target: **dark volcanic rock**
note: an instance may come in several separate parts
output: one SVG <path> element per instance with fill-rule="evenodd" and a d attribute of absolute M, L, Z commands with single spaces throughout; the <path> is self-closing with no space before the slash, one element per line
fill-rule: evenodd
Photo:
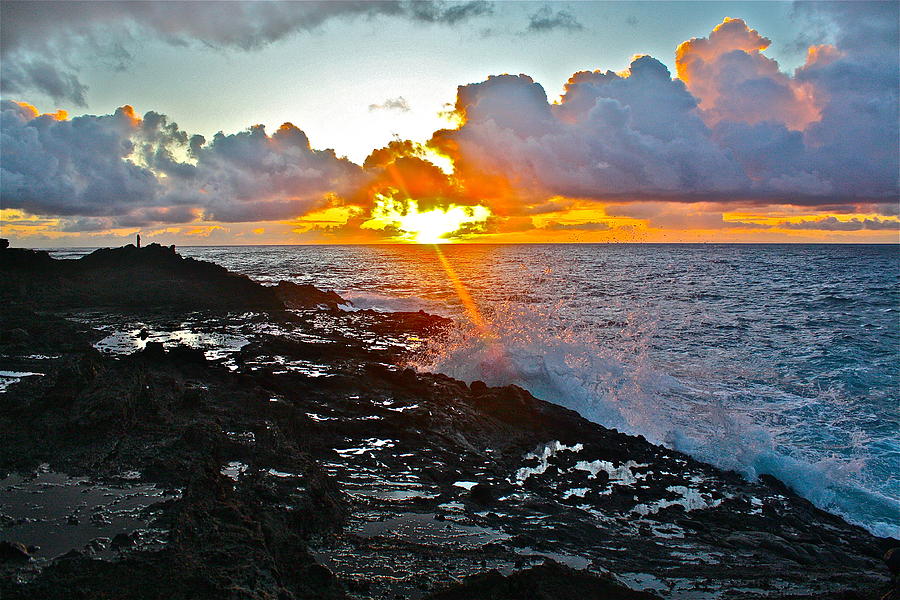
<path fill-rule="evenodd" d="M 349 303 L 333 291 L 323 291 L 311 285 L 302 285 L 284 281 L 280 281 L 274 289 L 279 300 L 288 308 L 315 308 L 322 305 L 335 309 L 340 305 Z"/>
<path fill-rule="evenodd" d="M 0 541 L 0 561 L 23 562 L 30 560 L 30 553 L 25 545 L 17 542 L 4 541 Z"/>
<path fill-rule="evenodd" d="M 893 547 L 886 551 L 884 555 L 884 560 L 892 576 L 896 577 L 900 576 L 900 547 Z"/>
<path fill-rule="evenodd" d="M 483 505 L 488 505 L 493 501 L 495 496 L 494 492 L 490 486 L 483 483 L 477 483 L 470 491 L 469 497 L 478 504 Z"/>
<path fill-rule="evenodd" d="M 20 249 L 0 249 L 0 273 L 5 283 L 1 292 L 3 302 L 22 302 L 33 308 L 58 308 L 80 309 L 101 307 L 146 310 L 155 308 L 204 309 L 280 309 L 284 307 L 274 289 L 265 287 L 242 275 L 235 274 L 216 264 L 182 257 L 171 247 L 152 244 L 140 249 L 130 245 L 120 248 L 98 250 L 77 260 L 54 260 L 45 252 Z"/>
<path fill-rule="evenodd" d="M 464 582 L 454 587 L 428 596 L 426 600 L 635 600 L 658 600 L 659 596 L 651 593 L 631 590 L 608 577 L 597 576 L 565 567 L 549 560 L 543 565 L 517 572 L 505 577 L 497 571 L 492 571 L 467 577 Z"/>

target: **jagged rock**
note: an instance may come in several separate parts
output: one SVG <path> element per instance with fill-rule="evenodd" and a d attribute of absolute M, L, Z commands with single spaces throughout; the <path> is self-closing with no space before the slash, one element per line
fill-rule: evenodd
<path fill-rule="evenodd" d="M 490 486 L 482 483 L 477 483 L 470 491 L 469 496 L 473 502 L 482 505 L 488 505 L 494 500 L 494 492 Z"/>
<path fill-rule="evenodd" d="M 135 541 L 135 537 L 133 534 L 121 533 L 114 536 L 111 541 L 112 546 L 116 548 L 124 548 L 129 547 L 134 545 Z"/>
<path fill-rule="evenodd" d="M 900 576 L 900 547 L 893 547 L 886 551 L 884 555 L 884 560 L 892 576 L 896 577 Z"/>
<path fill-rule="evenodd" d="M 326 306 L 332 309 L 336 309 L 338 305 L 345 305 L 350 303 L 332 291 L 323 291 L 312 285 L 304 284 L 297 284 L 281 280 L 274 288 L 278 299 L 288 308 L 316 308 L 320 306 Z"/>
<path fill-rule="evenodd" d="M 428 600 L 546 600 L 657 600 L 659 597 L 652 593 L 632 590 L 606 577 L 602 577 L 571 569 L 548 560 L 544 565 L 535 567 L 504 576 L 496 570 L 467 577 L 464 582 L 449 589 L 426 596 Z"/>
<path fill-rule="evenodd" d="M 165 358 L 166 352 L 164 345 L 160 342 L 148 342 L 145 347 L 141 352 L 141 355 L 148 360 L 162 360 Z"/>
<path fill-rule="evenodd" d="M 482 395 L 486 393 L 489 387 L 482 381 L 473 381 L 470 385 L 470 389 L 473 395 Z"/>
<path fill-rule="evenodd" d="M 0 291 L 0 301 L 27 303 L 30 308 L 69 308 L 102 307 L 144 310 L 155 308 L 206 309 L 281 309 L 285 307 L 274 290 L 212 263 L 182 257 L 171 247 L 151 244 L 140 249 L 131 245 L 114 249 L 100 249 L 77 260 L 54 260 L 47 252 L 19 249 L 7 249 L 0 253 L 0 272 L 6 283 Z"/>
<path fill-rule="evenodd" d="M 0 561 L 19 562 L 28 562 L 31 558 L 30 553 L 25 545 L 18 542 L 0 541 Z"/>

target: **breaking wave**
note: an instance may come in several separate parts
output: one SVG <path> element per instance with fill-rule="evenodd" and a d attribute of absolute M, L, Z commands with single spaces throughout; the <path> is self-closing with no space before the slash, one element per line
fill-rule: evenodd
<path fill-rule="evenodd" d="M 654 323 L 643 315 L 630 314 L 626 323 L 608 323 L 600 336 L 595 326 L 573 327 L 531 306 L 509 303 L 495 307 L 486 318 L 488 325 L 484 331 L 460 321 L 447 335 L 432 339 L 412 365 L 419 370 L 442 373 L 469 383 L 479 380 L 493 386 L 516 384 L 539 398 L 573 409 L 589 420 L 680 451 L 720 468 L 736 471 L 751 479 L 763 474 L 772 475 L 824 510 L 837 514 L 879 536 L 900 538 L 900 501 L 868 485 L 861 474 L 869 457 L 858 452 L 869 442 L 859 430 L 851 433 L 853 449 L 837 449 L 830 455 L 817 455 L 793 440 L 828 426 L 811 417 L 810 405 L 823 405 L 822 398 L 803 398 L 778 389 L 731 389 L 701 379 L 670 376 L 650 362 L 646 346 L 653 335 Z M 767 395 L 765 402 L 745 401 L 747 394 Z M 612 327 L 617 343 L 610 343 Z"/>

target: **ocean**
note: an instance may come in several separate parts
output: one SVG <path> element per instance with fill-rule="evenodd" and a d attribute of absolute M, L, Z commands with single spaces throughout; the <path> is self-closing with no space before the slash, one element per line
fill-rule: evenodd
<path fill-rule="evenodd" d="M 680 450 L 706 462 L 753 477 L 764 473 L 774 476 L 817 505 L 879 535 L 900 536 L 900 245 L 688 245 L 562 244 L 556 245 L 452 245 L 179 247 L 180 254 L 214 262 L 263 282 L 286 280 L 334 290 L 353 303 L 346 310 L 424 311 L 454 317 L 458 324 L 449 334 L 429 341 L 411 363 L 417 368 L 492 385 L 517 384 L 540 398 L 572 408 L 590 420 Z M 89 250 L 55 249 L 54 257 L 75 257 Z"/>

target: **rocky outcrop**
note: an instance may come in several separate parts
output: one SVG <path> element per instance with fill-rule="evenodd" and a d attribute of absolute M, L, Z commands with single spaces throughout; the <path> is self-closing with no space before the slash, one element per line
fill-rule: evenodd
<path fill-rule="evenodd" d="M 346 301 L 333 292 L 322 291 L 312 286 L 281 282 L 277 287 L 266 287 L 243 275 L 235 274 L 216 264 L 183 257 L 172 247 L 151 244 L 141 248 L 130 245 L 119 248 L 97 250 L 77 260 L 54 260 L 47 252 L 13 248 L 0 248 L 0 274 L 4 279 L 0 301 L 26 304 L 29 308 L 82 310 L 88 307 L 140 311 L 160 309 L 198 310 L 273 310 L 316 307 L 320 304 L 333 307 Z"/>
<path fill-rule="evenodd" d="M 602 577 L 570 569 L 551 560 L 542 565 L 530 568 L 505 576 L 495 570 L 470 576 L 463 582 L 451 588 L 428 596 L 426 600 L 521 600 L 526 598 L 530 600 L 658 600 L 659 596 L 651 593 L 631 590 L 609 577 Z"/>
<path fill-rule="evenodd" d="M 350 304 L 333 291 L 323 291 L 309 284 L 296 284 L 291 282 L 281 281 L 274 288 L 278 299 L 288 308 L 315 308 L 323 306 L 334 309 L 341 305 Z"/>

